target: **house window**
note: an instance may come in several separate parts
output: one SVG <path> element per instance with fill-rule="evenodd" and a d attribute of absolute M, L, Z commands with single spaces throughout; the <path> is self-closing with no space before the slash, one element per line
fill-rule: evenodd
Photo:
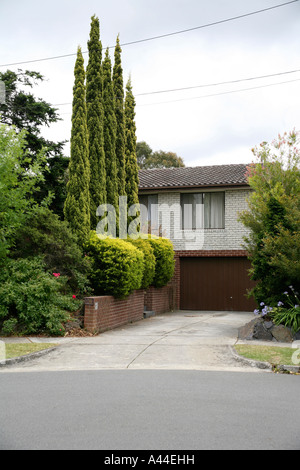
<path fill-rule="evenodd" d="M 151 233 L 158 229 L 158 197 L 157 193 L 152 195 L 143 195 L 139 196 L 139 200 L 141 212 L 141 216 L 142 232 Z"/>
<path fill-rule="evenodd" d="M 181 203 L 182 225 L 182 229 L 193 229 L 224 228 L 225 226 L 224 216 L 225 210 L 225 192 L 207 192 L 205 193 L 191 193 L 181 194 Z"/>

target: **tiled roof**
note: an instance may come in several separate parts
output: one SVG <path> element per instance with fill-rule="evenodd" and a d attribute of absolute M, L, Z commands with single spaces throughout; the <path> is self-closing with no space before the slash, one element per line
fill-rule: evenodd
<path fill-rule="evenodd" d="M 226 165 L 206 166 L 156 169 L 144 170 L 139 170 L 139 190 L 148 189 L 182 188 L 208 186 L 241 185 L 247 185 L 247 180 L 245 174 L 246 173 L 248 164 L 230 164 Z"/>

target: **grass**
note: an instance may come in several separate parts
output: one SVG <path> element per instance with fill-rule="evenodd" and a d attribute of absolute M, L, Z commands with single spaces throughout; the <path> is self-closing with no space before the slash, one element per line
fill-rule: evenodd
<path fill-rule="evenodd" d="M 292 360 L 292 356 L 297 350 L 293 348 L 286 347 L 253 345 L 236 345 L 235 348 L 238 354 L 247 358 L 263 362 L 267 362 L 273 365 L 297 365 Z"/>
<path fill-rule="evenodd" d="M 30 354 L 36 352 L 56 346 L 56 344 L 52 343 L 6 343 L 5 346 L 5 359 L 9 359 Z"/>

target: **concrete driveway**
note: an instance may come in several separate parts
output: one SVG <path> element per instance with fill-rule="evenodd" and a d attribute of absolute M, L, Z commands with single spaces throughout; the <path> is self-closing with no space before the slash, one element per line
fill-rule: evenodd
<path fill-rule="evenodd" d="M 261 372 L 261 370 L 236 360 L 232 354 L 230 347 L 237 342 L 238 328 L 253 319 L 253 313 L 241 312 L 213 312 L 178 311 L 151 317 L 132 324 L 91 337 L 69 338 L 48 338 L 6 339 L 5 341 L 55 342 L 59 346 L 48 353 L 32 358 L 28 361 L 13 364 L 0 368 L 0 372 L 27 371 L 56 371 L 79 370 L 120 369 L 165 369 L 229 371 Z"/>

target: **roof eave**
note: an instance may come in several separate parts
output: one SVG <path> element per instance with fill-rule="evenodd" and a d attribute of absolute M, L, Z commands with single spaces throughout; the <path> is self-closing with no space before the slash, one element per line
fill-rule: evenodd
<path fill-rule="evenodd" d="M 139 187 L 139 192 L 159 191 L 163 191 L 164 192 L 172 190 L 173 191 L 177 191 L 190 189 L 195 189 L 200 190 L 198 189 L 213 188 L 218 188 L 239 187 L 249 187 L 249 184 L 245 182 L 241 183 L 227 183 L 217 184 L 195 185 L 189 185 L 183 186 L 185 185 L 177 186 L 163 186 Z"/>

